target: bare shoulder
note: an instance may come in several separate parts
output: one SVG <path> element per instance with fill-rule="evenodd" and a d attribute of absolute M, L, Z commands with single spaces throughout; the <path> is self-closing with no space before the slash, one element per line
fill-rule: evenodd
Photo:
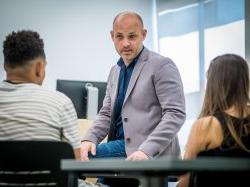
<path fill-rule="evenodd" d="M 220 123 L 216 117 L 212 116 L 208 116 L 206 117 L 201 118 L 197 121 L 200 131 L 200 133 L 206 136 L 206 143 L 205 147 L 208 148 L 214 148 L 220 146 L 220 145 L 223 140 L 223 132 Z"/>
<path fill-rule="evenodd" d="M 201 132 L 206 131 L 209 125 L 209 123 L 212 119 L 212 117 L 210 116 L 208 117 L 203 117 L 196 120 L 193 124 L 192 129 L 194 131 L 198 131 L 196 132 L 203 133 Z"/>
<path fill-rule="evenodd" d="M 223 139 L 223 136 L 219 121 L 214 117 L 212 116 L 206 116 L 208 117 L 203 117 L 199 119 L 193 124 L 185 150 L 184 157 L 185 158 L 187 159 L 196 157 L 197 154 L 202 151 L 207 149 L 214 148 L 220 145 Z"/>
<path fill-rule="evenodd" d="M 216 118 L 213 116 L 206 116 L 208 117 L 203 117 L 197 120 L 194 124 L 194 131 L 202 137 L 202 143 L 205 149 L 208 148 L 213 148 L 219 146 L 223 139 L 223 134 L 222 129 L 220 123 L 217 118 Z"/>
<path fill-rule="evenodd" d="M 205 131 L 210 129 L 212 128 L 216 128 L 220 127 L 220 124 L 217 118 L 213 116 L 205 116 L 207 117 L 203 117 L 197 120 L 194 124 L 195 127 L 196 125 L 198 129 L 199 128 L 201 130 L 205 130 Z"/>

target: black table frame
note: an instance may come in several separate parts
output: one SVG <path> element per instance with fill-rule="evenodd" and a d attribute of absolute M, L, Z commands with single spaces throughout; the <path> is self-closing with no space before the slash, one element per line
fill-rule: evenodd
<path fill-rule="evenodd" d="M 234 158 L 213 158 L 198 158 L 191 160 L 184 160 L 172 158 L 167 158 L 154 160 L 142 161 L 129 161 L 117 159 L 99 159 L 88 161 L 80 161 L 69 159 L 63 159 L 61 162 L 61 169 L 69 172 L 70 176 L 74 177 L 80 173 L 86 176 L 92 176 L 125 177 L 129 177 L 142 179 L 142 186 L 145 187 L 152 187 L 150 186 L 159 187 L 166 186 L 166 179 L 172 176 L 179 176 L 187 172 L 192 171 L 250 171 L 250 159 Z"/>

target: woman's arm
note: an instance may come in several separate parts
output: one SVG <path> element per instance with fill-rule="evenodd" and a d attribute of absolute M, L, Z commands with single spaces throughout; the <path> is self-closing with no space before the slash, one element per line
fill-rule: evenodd
<path fill-rule="evenodd" d="M 214 122 L 213 117 L 206 117 L 198 120 L 194 123 L 191 129 L 187 143 L 185 149 L 184 154 L 184 158 L 182 159 L 191 159 L 196 158 L 197 154 L 203 150 L 207 149 L 213 140 L 214 134 L 214 125 L 212 124 L 213 120 Z M 189 183 L 190 172 L 180 177 L 180 181 L 179 182 L 178 187 L 187 187 Z"/>

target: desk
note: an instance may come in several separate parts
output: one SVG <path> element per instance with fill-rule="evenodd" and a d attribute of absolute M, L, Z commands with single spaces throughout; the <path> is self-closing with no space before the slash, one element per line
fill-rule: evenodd
<path fill-rule="evenodd" d="M 165 179 L 169 176 L 179 176 L 189 171 L 250 171 L 250 159 L 223 158 L 199 158 L 191 160 L 183 160 L 171 158 L 166 158 L 162 159 L 143 161 L 129 161 L 117 159 L 102 159 L 87 161 L 79 161 L 68 159 L 63 159 L 61 162 L 61 169 L 69 172 L 69 174 L 74 176 L 79 172 L 87 176 L 108 176 L 113 177 L 117 176 L 122 177 L 135 177 L 143 179 L 142 184 L 143 187 L 160 187 L 165 186 Z"/>
<path fill-rule="evenodd" d="M 83 119 L 78 119 L 78 124 L 79 130 L 81 137 L 83 137 L 89 128 L 92 126 L 93 120 Z M 102 141 L 101 143 L 103 143 L 107 142 L 107 137 L 108 139 L 107 135 Z"/>
<path fill-rule="evenodd" d="M 78 119 L 78 125 L 81 137 L 82 136 L 83 136 L 90 127 L 91 127 L 93 120 L 82 119 Z"/>

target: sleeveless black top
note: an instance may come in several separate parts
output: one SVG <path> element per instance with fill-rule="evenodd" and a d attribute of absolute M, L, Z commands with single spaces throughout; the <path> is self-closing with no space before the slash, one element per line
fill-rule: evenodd
<path fill-rule="evenodd" d="M 229 117 L 232 121 L 233 125 L 237 132 L 241 132 L 242 136 L 242 141 L 245 146 L 250 150 L 250 121 L 249 117 L 242 119 L 237 118 L 224 113 L 218 113 L 214 115 L 219 121 L 223 131 L 224 137 L 221 145 L 218 147 L 200 152 L 196 157 L 203 157 L 201 156 L 210 157 L 239 157 L 250 158 L 250 153 L 244 150 L 238 146 L 232 136 L 226 124 L 226 120 L 224 116 Z M 250 172 L 207 172 L 191 172 L 189 187 L 193 187 L 224 186 L 241 186 L 245 185 L 250 186 Z"/>

